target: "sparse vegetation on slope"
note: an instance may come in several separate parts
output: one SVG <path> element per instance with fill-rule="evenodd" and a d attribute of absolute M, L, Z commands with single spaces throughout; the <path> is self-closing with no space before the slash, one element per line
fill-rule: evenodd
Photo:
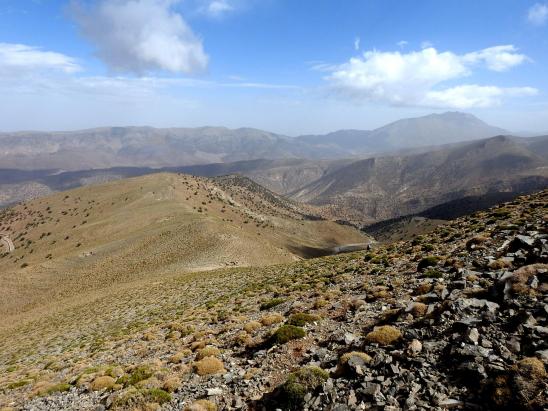
<path fill-rule="evenodd" d="M 259 268 L 233 267 L 198 273 L 186 273 L 133 285 L 130 289 L 113 288 L 108 295 L 99 296 L 91 303 L 84 301 L 0 335 L 1 351 L 0 404 L 38 409 L 103 406 L 128 410 L 154 403 L 166 410 L 195 409 L 276 409 L 366 409 L 387 407 L 507 409 L 540 410 L 546 407 L 546 301 L 548 289 L 548 256 L 546 248 L 548 204 L 547 191 L 448 223 L 420 239 L 383 245 L 367 253 L 360 252 Z M 104 395 L 89 389 L 94 380 L 110 373 L 120 386 Z M 440 276 L 428 276 L 417 270 L 418 263 L 427 256 L 438 256 L 435 268 Z M 277 314 L 283 318 L 281 323 L 262 324 L 262 317 Z M 468 240 L 480 236 L 490 239 L 478 247 L 467 247 Z M 275 298 L 284 298 L 269 312 L 260 305 Z M 297 338 L 276 340 L 271 337 L 282 329 Z M 302 313 L 317 316 L 317 320 L 292 325 L 296 320 L 304 320 Z M 502 258 L 507 264 L 503 269 L 490 263 Z M 48 393 L 42 389 L 55 386 L 68 389 Z M 196 360 L 203 349 L 212 354 Z"/>

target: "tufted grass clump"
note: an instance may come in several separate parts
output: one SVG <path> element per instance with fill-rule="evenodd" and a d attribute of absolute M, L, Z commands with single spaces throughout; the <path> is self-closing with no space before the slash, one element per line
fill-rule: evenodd
<path fill-rule="evenodd" d="M 262 317 L 261 320 L 262 325 L 266 326 L 270 326 L 270 325 L 279 323 L 283 322 L 284 318 L 284 316 L 278 313 L 271 313 L 273 314 L 268 314 Z"/>
<path fill-rule="evenodd" d="M 139 405 L 143 405 L 147 403 L 152 403 L 163 404 L 171 401 L 172 397 L 170 393 L 161 389 L 157 388 L 139 389 L 134 387 L 130 387 L 114 400 L 113 405 L 115 409 L 120 408 L 140 409 Z"/>
<path fill-rule="evenodd" d="M 530 379 L 545 379 L 547 374 L 544 365 L 542 361 L 535 357 L 528 357 L 523 359 L 517 363 L 517 369 L 520 374 Z"/>
<path fill-rule="evenodd" d="M 101 376 L 94 379 L 90 386 L 90 388 L 94 391 L 99 391 L 107 389 L 111 389 L 115 386 L 116 382 L 116 381 L 113 377 L 106 375 L 105 376 Z"/>
<path fill-rule="evenodd" d="M 243 328 L 248 334 L 252 334 L 257 330 L 261 328 L 262 326 L 261 322 L 255 321 L 251 321 L 247 323 L 246 323 Z"/>
<path fill-rule="evenodd" d="M 9 383 L 7 387 L 9 389 L 14 389 L 22 387 L 31 383 L 32 381 L 33 380 L 23 379 L 21 380 Z"/>
<path fill-rule="evenodd" d="M 425 315 L 429 307 L 425 304 L 420 302 L 414 302 L 410 310 L 410 313 L 416 318 L 421 317 Z"/>
<path fill-rule="evenodd" d="M 274 344 L 284 344 L 292 340 L 303 338 L 306 334 L 305 330 L 300 327 L 295 326 L 291 325 L 283 325 L 277 329 L 272 335 L 270 341 Z"/>
<path fill-rule="evenodd" d="M 430 268 L 426 270 L 425 270 L 423 274 L 424 277 L 427 278 L 431 278 L 436 279 L 443 278 L 443 273 L 435 269 L 431 268 Z"/>
<path fill-rule="evenodd" d="M 44 396 L 59 392 L 65 392 L 70 390 L 71 385 L 66 383 L 58 383 L 56 384 L 52 383 L 46 382 L 42 384 L 38 383 L 38 387 L 36 387 L 34 391 L 36 395 L 40 396 Z"/>
<path fill-rule="evenodd" d="M 371 343 L 376 343 L 382 346 L 389 345 L 399 340 L 402 336 L 401 332 L 396 328 L 389 325 L 375 327 L 375 329 L 366 335 L 365 340 Z"/>
<path fill-rule="evenodd" d="M 262 311 L 270 309 L 279 305 L 285 302 L 285 299 L 281 298 L 274 298 L 263 302 L 260 306 L 260 310 Z"/>
<path fill-rule="evenodd" d="M 140 382 L 149 378 L 153 375 L 152 369 L 147 365 L 140 365 L 133 369 L 130 373 L 123 376 L 118 379 L 117 383 L 125 385 L 135 385 Z"/>
<path fill-rule="evenodd" d="M 150 402 L 161 404 L 163 404 L 171 401 L 172 397 L 170 393 L 162 389 L 158 388 L 149 388 L 151 389 L 147 389 L 144 393 L 145 398 Z"/>
<path fill-rule="evenodd" d="M 298 326 L 301 327 L 307 324 L 307 323 L 311 323 L 319 320 L 321 318 L 318 316 L 313 314 L 301 313 L 295 313 L 297 314 L 292 314 L 289 318 L 287 322 L 288 325 Z"/>
<path fill-rule="evenodd" d="M 339 364 L 344 365 L 346 365 L 350 359 L 350 358 L 354 357 L 358 357 L 362 359 L 365 363 L 370 363 L 372 359 L 367 353 L 355 351 L 351 351 L 353 352 L 348 352 L 342 355 L 339 359 Z"/>
<path fill-rule="evenodd" d="M 222 361 L 215 357 L 206 357 L 201 360 L 194 363 L 193 366 L 194 370 L 198 375 L 203 376 L 224 373 L 225 371 L 224 365 Z"/>
<path fill-rule="evenodd" d="M 441 259 L 440 257 L 436 256 L 427 256 L 429 257 L 425 257 L 419 261 L 417 268 L 418 271 L 421 272 L 425 270 L 427 268 L 432 267 L 437 265 Z"/>
<path fill-rule="evenodd" d="M 206 346 L 206 347 L 199 350 L 198 351 L 196 356 L 196 360 L 201 360 L 207 357 L 216 357 L 220 356 L 220 351 L 217 347 L 213 346 Z"/>
<path fill-rule="evenodd" d="M 287 409 L 301 409 L 306 394 L 315 390 L 321 386 L 329 377 L 329 373 L 317 366 L 308 366 L 302 368 L 295 372 L 290 374 L 284 384 L 280 388 L 280 397 Z"/>
<path fill-rule="evenodd" d="M 362 360 L 365 364 L 369 364 L 373 359 L 366 353 L 357 351 L 351 351 L 353 352 L 348 352 L 342 355 L 339 359 L 335 373 L 338 377 L 349 373 L 351 368 L 349 367 L 348 363 L 351 358 L 357 357 Z"/>
<path fill-rule="evenodd" d="M 184 411 L 217 411 L 217 405 L 209 400 L 202 399 L 194 402 L 189 406 L 185 408 L 184 407 Z"/>

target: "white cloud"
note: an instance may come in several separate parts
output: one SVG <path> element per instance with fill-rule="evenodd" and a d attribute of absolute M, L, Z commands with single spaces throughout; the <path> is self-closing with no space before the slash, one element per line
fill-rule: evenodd
<path fill-rule="evenodd" d="M 424 41 L 422 42 L 421 43 L 421 48 L 424 49 L 433 47 L 433 43 L 429 41 Z"/>
<path fill-rule="evenodd" d="M 5 74 L 6 72 L 22 73 L 35 70 L 43 71 L 48 70 L 58 71 L 66 73 L 73 73 L 82 69 L 74 59 L 63 54 L 50 51 L 44 51 L 36 47 L 20 44 L 0 43 L 0 72 Z"/>
<path fill-rule="evenodd" d="M 157 69 L 188 74 L 203 71 L 207 67 L 208 59 L 201 41 L 182 18 L 172 7 L 181 0 L 102 0 L 90 9 L 74 4 L 73 15 L 82 32 L 97 48 L 96 54 L 110 69 L 120 72 L 132 72 L 140 75 Z"/>
<path fill-rule="evenodd" d="M 219 17 L 225 14 L 234 10 L 234 7 L 226 0 L 212 0 L 214 1 L 209 1 L 207 5 L 204 10 L 209 15 L 213 17 Z"/>
<path fill-rule="evenodd" d="M 495 71 L 505 71 L 528 60 L 527 56 L 517 53 L 517 48 L 512 45 L 502 45 L 484 49 L 479 51 L 468 53 L 463 56 L 463 61 L 470 64 L 479 63 L 485 63 L 488 69 Z"/>
<path fill-rule="evenodd" d="M 504 97 L 534 96 L 539 92 L 535 89 L 530 87 L 522 87 L 504 88 L 493 86 L 467 85 L 461 85 L 439 91 L 432 90 L 426 93 L 422 105 L 433 107 L 450 107 L 460 109 L 465 109 L 474 107 L 483 108 L 497 106 L 501 105 Z"/>
<path fill-rule="evenodd" d="M 528 10 L 528 18 L 529 22 L 535 25 L 541 25 L 545 24 L 548 19 L 548 4 L 536 3 Z"/>
<path fill-rule="evenodd" d="M 335 92 L 354 99 L 384 102 L 392 105 L 459 108 L 484 107 L 500 104 L 502 98 L 508 96 L 531 95 L 537 90 L 530 88 L 503 88 L 491 86 L 463 85 L 442 88 L 446 82 L 457 80 L 471 75 L 474 67 L 484 65 L 488 70 L 503 71 L 527 61 L 527 57 L 518 53 L 514 46 L 497 46 L 461 55 L 449 51 L 439 52 L 433 47 L 407 53 L 395 52 L 367 51 L 360 57 L 351 58 L 348 62 L 331 68 L 330 75 L 325 78 Z"/>
<path fill-rule="evenodd" d="M 360 43 L 361 41 L 360 37 L 356 37 L 354 41 L 354 49 L 357 51 L 359 51 L 360 47 Z"/>
<path fill-rule="evenodd" d="M 408 41 L 404 40 L 402 40 L 397 43 L 398 47 L 403 48 L 407 46 L 408 45 Z"/>

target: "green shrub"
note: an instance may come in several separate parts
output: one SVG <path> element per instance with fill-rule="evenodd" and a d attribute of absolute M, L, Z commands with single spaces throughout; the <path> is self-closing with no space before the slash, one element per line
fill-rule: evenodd
<path fill-rule="evenodd" d="M 47 389 L 44 394 L 47 395 L 58 392 L 64 392 L 68 391 L 71 387 L 71 385 L 70 384 L 62 383 L 58 383 L 60 384 L 56 384 L 48 388 Z"/>
<path fill-rule="evenodd" d="M 422 271 L 426 268 L 431 267 L 437 265 L 441 258 L 437 256 L 429 256 L 420 260 L 418 264 L 417 269 L 418 271 Z"/>
<path fill-rule="evenodd" d="M 298 326 L 301 327 L 309 323 L 317 321 L 321 318 L 320 317 L 316 315 L 304 313 L 297 313 L 290 316 L 287 322 L 288 325 Z"/>
<path fill-rule="evenodd" d="M 171 401 L 172 397 L 170 393 L 161 389 L 157 388 L 151 388 L 144 392 L 144 396 L 151 402 L 157 403 L 160 404 L 166 403 Z"/>
<path fill-rule="evenodd" d="M 307 366 L 289 375 L 286 381 L 280 388 L 280 397 L 283 402 L 284 408 L 291 409 L 302 409 L 302 405 L 304 401 L 304 397 L 308 392 L 312 392 L 321 386 L 329 377 L 329 373 L 321 368 L 314 366 Z"/>
<path fill-rule="evenodd" d="M 386 325 L 377 327 L 372 331 L 367 334 L 365 338 L 366 342 L 375 343 L 384 346 L 389 345 L 399 340 L 402 336 L 401 332 L 396 328 L 390 325 Z"/>
<path fill-rule="evenodd" d="M 496 217 L 500 218 L 507 217 L 511 214 L 511 211 L 509 209 L 505 208 L 498 208 L 500 209 L 493 210 L 491 214 Z"/>
<path fill-rule="evenodd" d="M 303 338 L 306 334 L 304 330 L 300 327 L 295 326 L 291 325 L 283 325 L 276 330 L 271 337 L 271 342 L 275 344 L 283 344 L 288 342 L 292 340 Z"/>
<path fill-rule="evenodd" d="M 27 385 L 33 381 L 29 380 L 18 380 L 20 381 L 13 382 L 9 384 L 8 385 L 8 389 L 12 389 L 19 388 L 23 386 Z"/>
<path fill-rule="evenodd" d="M 421 248 L 424 251 L 429 252 L 434 250 L 434 246 L 433 245 L 428 243 L 429 244 L 423 244 Z"/>
<path fill-rule="evenodd" d="M 120 378 L 117 382 L 124 385 L 135 385 L 141 381 L 145 380 L 151 377 L 153 373 L 149 366 L 145 365 L 141 365 L 132 370 L 131 373 Z"/>
<path fill-rule="evenodd" d="M 281 298 L 274 298 L 264 302 L 260 305 L 260 310 L 267 310 L 274 307 L 279 305 L 285 302 L 285 299 Z"/>
<path fill-rule="evenodd" d="M 114 408 L 128 408 L 135 409 L 135 406 L 140 404 L 151 403 L 151 402 L 161 404 L 171 401 L 172 397 L 169 393 L 159 388 L 139 389 L 132 387 L 124 391 L 114 400 L 113 404 Z"/>
<path fill-rule="evenodd" d="M 433 269 L 428 269 L 423 273 L 424 277 L 429 278 L 441 278 L 443 277 L 443 273 L 437 270 Z"/>

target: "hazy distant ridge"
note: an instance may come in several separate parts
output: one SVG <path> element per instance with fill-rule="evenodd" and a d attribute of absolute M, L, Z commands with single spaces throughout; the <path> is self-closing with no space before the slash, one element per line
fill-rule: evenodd
<path fill-rule="evenodd" d="M 502 129 L 491 126 L 471 115 L 462 113 L 444 113 L 397 121 L 372 131 L 344 130 L 318 136 L 304 136 L 293 138 L 261 130 L 249 128 L 231 129 L 220 127 L 187 128 L 111 127 L 65 132 L 24 132 L 0 133 L 0 168 L 25 169 L 53 169 L 76 170 L 127 166 L 154 167 L 179 166 L 252 160 L 257 159 L 289 159 L 293 158 L 326 159 L 342 158 L 377 153 L 405 148 L 421 147 L 479 139 L 507 133 Z"/>

